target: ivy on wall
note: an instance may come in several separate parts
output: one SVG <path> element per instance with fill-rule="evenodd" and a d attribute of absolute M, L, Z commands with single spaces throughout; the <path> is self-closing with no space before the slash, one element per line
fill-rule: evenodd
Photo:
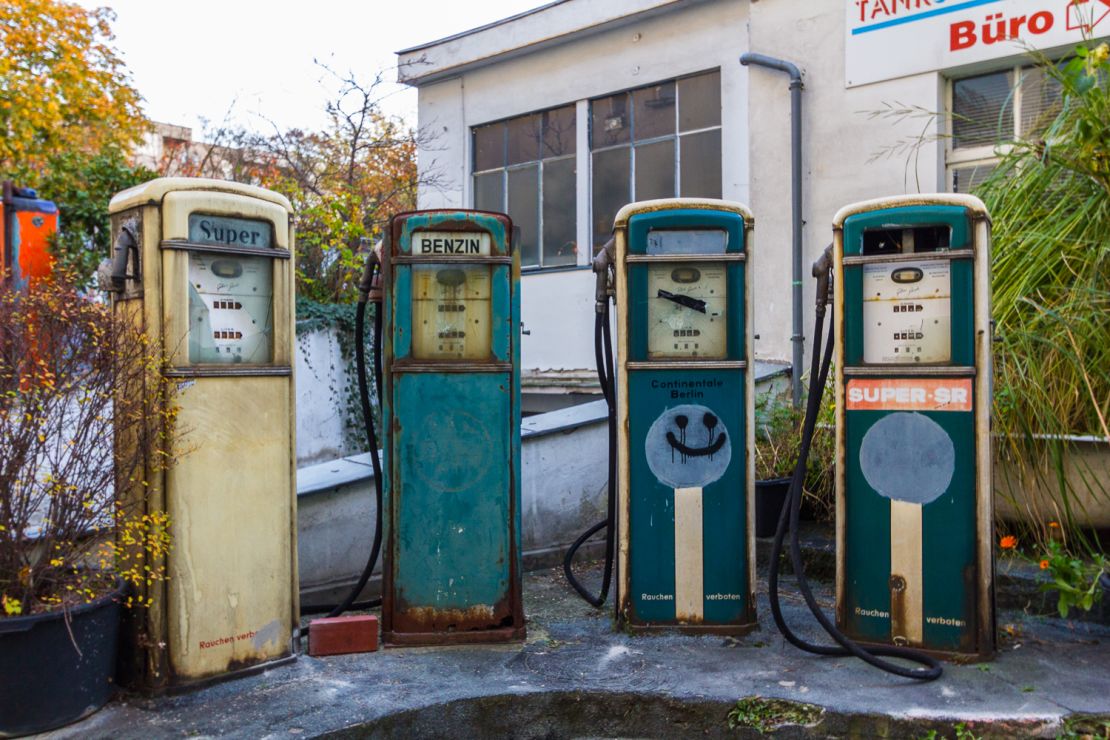
<path fill-rule="evenodd" d="M 320 303 L 299 295 L 296 300 L 296 335 L 306 364 L 319 379 L 322 372 L 327 373 L 330 399 L 340 415 L 343 432 L 343 450 L 345 454 L 366 452 L 369 446 L 362 418 L 356 367 L 355 318 L 357 308 L 355 304 Z M 313 363 L 318 360 L 305 350 L 304 342 L 311 333 L 334 331 L 339 348 L 341 367 L 317 368 Z M 376 428 L 380 430 L 380 403 L 377 397 L 373 375 L 373 315 L 377 307 L 372 304 L 367 307 L 365 326 L 364 349 L 367 367 L 371 406 Z"/>

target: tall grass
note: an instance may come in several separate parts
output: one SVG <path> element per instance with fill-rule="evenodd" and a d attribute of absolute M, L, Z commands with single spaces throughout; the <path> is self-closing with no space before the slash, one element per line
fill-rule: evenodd
<path fill-rule="evenodd" d="M 1110 439 L 1110 128 L 1110 65 L 1106 44 L 1093 51 L 1081 46 L 1075 58 L 1062 66 L 1040 58 L 1040 67 L 1062 87 L 1063 106 L 1039 136 L 1016 142 L 978 192 L 993 218 L 993 313 L 996 324 L 995 429 L 1000 444 L 999 457 L 1021 469 L 1020 480 L 1003 492 L 1023 514 L 1027 536 L 1043 541 L 1051 536 L 1049 522 L 1059 522 L 1070 549 L 1096 551 L 1099 544 L 1081 529 L 1088 516 L 1083 500 L 1110 503 L 1110 482 L 1093 470 L 1086 470 L 1079 483 L 1065 475 L 1069 465 L 1079 460 L 1074 434 Z M 1052 492 L 1047 498 L 1030 492 L 1039 486 Z"/>

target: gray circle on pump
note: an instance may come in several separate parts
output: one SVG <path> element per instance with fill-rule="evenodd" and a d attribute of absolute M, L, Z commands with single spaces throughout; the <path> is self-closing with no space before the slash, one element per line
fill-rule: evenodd
<path fill-rule="evenodd" d="M 910 412 L 896 412 L 883 417 L 867 430 L 860 445 L 859 456 L 860 467 L 868 484 L 883 497 L 908 503 L 927 504 L 939 498 L 948 488 L 953 478 L 955 466 L 955 450 L 951 437 L 939 424 L 923 414 Z"/>
<path fill-rule="evenodd" d="M 719 415 L 706 406 L 686 404 L 665 409 L 649 428 L 645 441 L 645 454 L 650 470 L 660 482 L 672 488 L 696 488 L 705 487 L 723 476 L 731 460 L 731 436 Z M 683 447 L 693 454 L 683 454 Z"/>

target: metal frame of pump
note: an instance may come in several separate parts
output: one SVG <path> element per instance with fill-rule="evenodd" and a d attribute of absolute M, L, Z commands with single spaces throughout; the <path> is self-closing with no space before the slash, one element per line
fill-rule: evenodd
<path fill-rule="evenodd" d="M 752 386 L 746 354 L 752 340 L 750 323 L 743 319 L 751 313 L 750 265 L 745 264 L 750 250 L 751 216 L 740 204 L 698 199 L 674 199 L 627 205 L 618 216 L 617 234 L 595 258 L 596 288 L 595 352 L 600 384 L 609 409 L 609 495 L 607 517 L 584 532 L 566 552 L 563 569 L 569 583 L 588 602 L 600 608 L 606 601 L 614 567 L 618 523 L 621 537 L 618 589 L 618 617 L 634 628 L 658 628 L 742 633 L 754 627 L 754 542 L 750 535 L 753 447 L 730 442 L 729 451 L 719 453 L 722 441 L 736 437 L 751 440 L 753 411 Z M 627 597 L 631 592 L 631 517 L 638 516 L 627 493 L 631 491 L 631 477 L 648 475 L 649 461 L 642 455 L 628 453 L 629 435 L 618 432 L 630 417 L 628 371 L 640 373 L 639 380 L 667 378 L 677 381 L 673 374 L 742 373 L 745 379 L 740 390 L 728 382 L 716 384 L 727 397 L 709 399 L 730 417 L 729 421 L 710 411 L 696 419 L 697 430 L 681 415 L 672 420 L 679 426 L 665 437 L 680 458 L 679 468 L 693 470 L 716 456 L 715 470 L 707 479 L 704 499 L 702 485 L 670 485 L 676 506 L 682 510 L 673 543 L 675 562 L 671 570 L 691 568 L 702 574 L 705 563 L 721 563 L 719 556 L 738 547 L 742 556 L 738 583 L 733 568 L 710 572 L 691 589 L 676 580 L 669 606 L 674 612 L 673 618 L 639 614 Z M 721 356 L 715 359 L 696 356 L 649 359 L 646 353 L 646 325 L 632 331 L 639 354 L 630 362 L 629 286 L 618 270 L 636 269 L 637 286 L 646 278 L 650 266 L 666 263 L 681 271 L 700 272 L 691 266 L 716 267 L 728 292 L 721 295 L 735 317 L 719 339 Z M 646 240 L 648 229 L 655 227 L 673 235 L 704 231 L 728 234 L 719 253 L 632 254 L 640 249 L 627 249 L 629 229 Z M 587 539 L 604 528 L 606 532 L 605 565 L 600 593 L 595 597 L 575 578 L 571 565 L 576 552 Z M 703 530 L 702 506 L 722 514 L 708 519 L 738 525 L 742 533 L 731 546 Z M 680 405 L 654 396 L 654 402 L 631 413 L 635 427 L 657 426 L 663 431 L 667 424 L 652 424 L 656 411 L 668 414 Z M 610 334 L 609 301 L 616 291 L 621 364 L 616 372 Z M 688 310 L 704 313 L 704 302 L 660 289 L 660 296 Z M 740 477 L 741 489 L 748 493 L 737 501 L 722 492 L 733 484 L 715 482 L 725 474 Z M 699 429 L 717 441 L 705 449 L 684 445 L 686 433 L 697 434 Z M 729 586 L 714 600 L 700 597 L 706 583 Z M 651 520 L 663 511 L 645 514 Z M 647 319 L 634 310 L 641 324 Z M 737 433 L 723 434 L 728 427 Z M 618 371 L 623 381 L 615 382 Z"/>

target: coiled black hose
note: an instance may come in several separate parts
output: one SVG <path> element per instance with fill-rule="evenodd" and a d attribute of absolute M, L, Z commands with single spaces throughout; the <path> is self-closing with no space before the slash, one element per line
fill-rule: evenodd
<path fill-rule="evenodd" d="M 830 248 L 814 267 L 814 275 L 819 278 L 810 388 L 799 455 L 792 477 L 786 506 L 780 516 L 773 543 L 768 580 L 770 606 L 775 623 L 786 640 L 801 650 L 825 656 L 854 656 L 882 670 L 902 677 L 925 681 L 935 680 L 943 674 L 940 662 L 923 652 L 898 646 L 864 648 L 843 634 L 819 607 L 805 576 L 798 531 L 802 489 L 807 467 L 807 461 L 823 392 L 831 364 L 834 342 L 832 325 L 819 365 L 819 360 L 828 290 Z M 787 529 L 791 532 L 790 553 L 799 588 L 813 616 L 837 645 L 817 645 L 798 637 L 785 622 L 779 600 L 779 562 Z M 886 661 L 883 657 L 899 658 L 920 664 L 925 668 L 911 669 Z"/>
<path fill-rule="evenodd" d="M 361 408 L 374 474 L 376 501 L 376 517 L 375 530 L 371 552 L 358 581 L 340 604 L 319 605 L 302 608 L 302 614 L 314 614 L 327 612 L 327 617 L 335 617 L 350 609 L 368 609 L 380 606 L 382 602 L 380 598 L 359 602 L 354 601 L 370 578 L 379 558 L 382 540 L 382 518 L 383 492 L 382 471 L 369 394 L 364 347 L 364 333 L 367 298 L 364 291 L 356 307 L 355 324 L 355 358 Z M 381 358 L 382 303 L 378 302 L 375 307 L 373 357 L 377 398 L 381 400 L 382 386 Z M 373 270 L 381 269 L 376 264 L 369 268 L 372 282 Z"/>
<path fill-rule="evenodd" d="M 601 387 L 608 409 L 608 449 L 607 494 L 607 517 L 589 528 L 568 548 L 563 561 L 564 574 L 570 584 L 583 599 L 595 607 L 602 607 L 607 599 L 612 577 L 615 552 L 614 543 L 616 501 L 616 418 L 614 372 L 614 363 L 609 316 L 609 304 L 606 300 L 599 308 L 595 320 L 595 362 Z M 602 529 L 606 529 L 604 573 L 600 593 L 596 596 L 590 593 L 573 574 L 572 563 L 577 550 L 591 537 Z"/>

